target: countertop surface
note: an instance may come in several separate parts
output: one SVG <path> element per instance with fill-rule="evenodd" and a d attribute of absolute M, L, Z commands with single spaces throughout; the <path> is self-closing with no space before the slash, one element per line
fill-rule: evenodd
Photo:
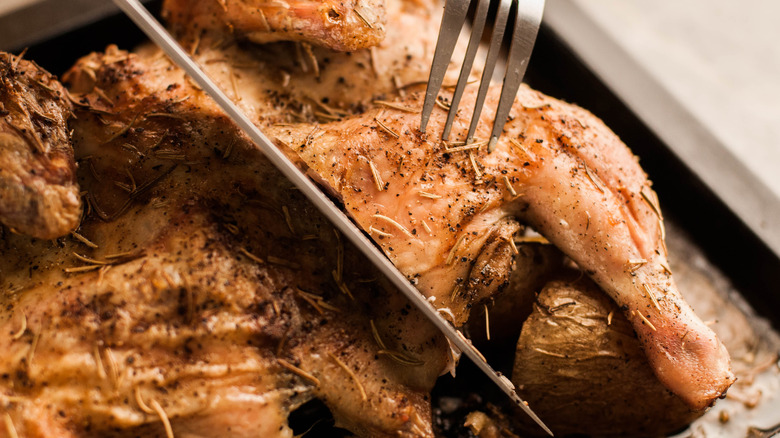
<path fill-rule="evenodd" d="M 605 30 L 629 54 L 667 89 L 776 194 L 780 193 L 780 111 L 780 28 L 776 23 L 780 17 L 780 2 L 773 0 L 749 0 L 738 2 L 723 0 L 576 0 L 557 0 L 574 2 Z"/>
<path fill-rule="evenodd" d="M 39 0 L 2 0 L 0 3 L 0 15 L 2 15 L 9 12 L 36 2 Z"/>

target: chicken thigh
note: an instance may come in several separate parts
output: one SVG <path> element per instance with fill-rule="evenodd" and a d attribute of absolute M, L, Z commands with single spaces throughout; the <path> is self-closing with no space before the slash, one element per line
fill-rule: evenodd
<path fill-rule="evenodd" d="M 602 122 L 583 110 L 522 87 L 496 151 L 487 154 L 484 141 L 468 145 L 460 143 L 447 144 L 438 139 L 447 113 L 441 109 L 433 114 L 428 135 L 418 130 L 422 92 L 410 96 L 405 100 L 379 106 L 357 117 L 317 127 L 284 127 L 274 132 L 277 140 L 308 167 L 344 204 L 347 211 L 377 242 L 393 262 L 425 294 L 453 313 L 456 325 L 465 322 L 470 306 L 494 293 L 507 282 L 511 261 L 512 238 L 520 220 L 532 226 L 569 256 L 615 300 L 633 326 L 650 363 L 661 382 L 697 410 L 711 405 L 733 382 L 728 353 L 712 331 L 693 312 L 678 293 L 667 264 L 662 214 L 656 196 L 633 154 Z M 488 94 L 487 107 L 495 109 L 499 96 L 497 88 Z M 465 136 L 466 120 L 459 118 L 454 129 L 455 136 Z M 481 123 L 476 135 L 487 139 L 488 123 Z M 472 103 L 476 90 L 467 91 L 464 100 Z M 488 109 L 482 120 L 490 120 L 493 114 Z M 462 113 L 471 114 L 467 104 Z"/>

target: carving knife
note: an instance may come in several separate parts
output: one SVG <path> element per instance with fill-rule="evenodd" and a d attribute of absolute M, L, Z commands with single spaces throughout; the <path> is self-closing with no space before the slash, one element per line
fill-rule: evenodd
<path fill-rule="evenodd" d="M 183 70 L 202 88 L 260 149 L 273 165 L 278 169 L 330 220 L 333 225 L 357 247 L 393 284 L 438 328 L 454 346 L 460 350 L 528 415 L 552 437 L 552 432 L 517 394 L 510 380 L 492 369 L 481 354 L 462 333 L 454 328 L 365 235 L 322 191 L 263 134 L 207 75 L 146 8 L 137 0 L 113 0 L 116 5 Z"/>

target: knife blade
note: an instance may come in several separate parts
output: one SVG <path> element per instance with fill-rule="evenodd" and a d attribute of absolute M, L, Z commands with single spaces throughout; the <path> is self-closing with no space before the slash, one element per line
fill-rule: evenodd
<path fill-rule="evenodd" d="M 208 76 L 147 9 L 137 0 L 113 0 L 116 5 L 154 42 L 166 53 L 171 60 L 194 80 L 246 134 L 281 173 L 287 177 L 330 222 L 360 250 L 364 256 L 436 326 L 452 344 L 460 350 L 514 402 L 552 437 L 552 432 L 517 394 L 513 385 L 509 379 L 492 369 L 483 356 L 461 332 L 454 328 L 365 235 L 316 185 L 271 142 Z"/>

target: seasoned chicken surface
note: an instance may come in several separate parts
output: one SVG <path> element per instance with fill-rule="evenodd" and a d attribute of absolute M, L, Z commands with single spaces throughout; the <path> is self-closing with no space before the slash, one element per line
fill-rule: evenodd
<path fill-rule="evenodd" d="M 193 37 L 200 38 L 204 32 L 230 33 L 235 32 L 240 36 L 256 43 L 264 43 L 278 41 L 297 41 L 321 46 L 340 51 L 351 51 L 376 45 L 384 36 L 385 17 L 384 0 L 196 0 L 166 0 L 163 7 L 163 14 L 170 25 L 181 33 L 186 33 Z"/>
<path fill-rule="evenodd" d="M 88 214 L 76 234 L 50 243 L 6 233 L 1 252 L 19 255 L 0 261 L 2 304 L 0 341 L 13 359 L 4 362 L 0 390 L 6 425 L 23 436 L 164 435 L 169 424 L 175 434 L 292 436 L 286 421 L 288 413 L 313 396 L 324 401 L 339 424 L 362 436 L 431 436 L 429 392 L 437 376 L 452 363 L 446 341 L 403 300 L 395 296 L 360 259 L 239 133 L 218 108 L 159 52 L 147 46 L 132 54 L 112 48 L 84 58 L 65 76 L 78 109 L 71 123 Z M 496 152 L 487 155 L 484 144 L 443 144 L 439 138 L 445 112 L 436 109 L 426 136 L 418 131 L 422 89 L 434 46 L 437 19 L 428 6 L 393 0 L 385 8 L 389 24 L 386 38 L 372 50 L 338 54 L 315 48 L 297 57 L 290 42 L 250 49 L 217 32 L 178 31 L 194 56 L 236 101 L 302 168 L 323 185 L 417 287 L 457 325 L 464 324 L 473 306 L 498 294 L 508 282 L 515 254 L 513 241 L 528 223 L 572 258 L 622 307 L 660 381 L 694 408 L 708 407 L 733 381 L 725 348 L 679 296 L 666 264 L 662 219 L 655 194 L 633 155 L 599 120 L 583 110 L 522 87 Z M 478 136 L 486 137 L 492 111 L 486 110 Z M 465 133 L 465 120 L 457 119 L 453 138 Z M 183 7 L 172 0 L 165 4 L 170 14 Z M 499 96 L 491 91 L 487 108 L 495 108 Z M 219 29 L 222 19 L 197 27 Z M 214 2 L 225 14 L 232 2 Z"/>
<path fill-rule="evenodd" d="M 10 54 L 0 53 L 0 223 L 4 224 L 17 232 L 43 239 L 49 239 L 64 235 L 76 227 L 81 216 L 81 205 L 75 180 L 75 164 L 69 135 L 65 121 L 70 115 L 70 106 L 64 89 L 54 77 L 31 62 Z"/>
<path fill-rule="evenodd" d="M 667 264 L 662 217 L 658 200 L 636 158 L 599 120 L 583 110 L 547 97 L 522 87 L 498 146 L 491 155 L 481 145 L 449 145 L 438 141 L 445 116 L 444 110 L 433 113 L 429 135 L 418 132 L 421 92 L 391 105 L 379 106 L 358 117 L 318 127 L 281 128 L 276 139 L 296 155 L 343 201 L 348 212 L 372 235 L 394 263 L 426 294 L 454 313 L 457 324 L 463 322 L 470 306 L 493 293 L 506 283 L 511 259 L 511 237 L 521 221 L 528 223 L 568 255 L 618 303 L 633 326 L 658 378 L 671 390 L 699 410 L 711 405 L 733 382 L 728 353 L 712 331 L 693 312 L 677 291 Z M 456 135 L 465 135 L 465 119 L 459 119 L 454 129 Z M 486 98 L 490 109 L 497 105 L 497 88 Z M 487 139 L 488 122 L 476 132 Z M 476 89 L 464 96 L 471 103 Z"/>
<path fill-rule="evenodd" d="M 238 46 L 227 41 L 225 34 L 212 32 L 193 36 L 190 27 L 181 28 L 177 36 L 182 43 L 209 71 L 227 85 L 227 93 L 260 123 L 293 122 L 305 120 L 327 122 L 350 114 L 363 112 L 374 100 L 405 93 L 407 89 L 426 81 L 437 37 L 436 21 L 440 18 L 435 3 L 419 3 L 414 0 L 392 0 L 385 8 L 388 21 L 393 24 L 387 28 L 385 37 L 370 50 L 342 53 L 318 47 L 302 51 L 294 43 L 280 43 L 261 46 Z M 454 83 L 459 71 L 453 68 L 446 84 Z M 145 48 L 136 51 L 142 54 L 155 57 Z M 242 106 L 243 94 L 253 97 Z M 410 38 L 409 28 L 419 30 Z M 92 68 L 88 63 L 82 63 L 85 67 Z M 455 49 L 462 51 L 463 47 L 459 46 Z"/>
<path fill-rule="evenodd" d="M 122 98 L 105 86 L 113 104 L 109 113 L 90 103 L 95 96 L 104 106 L 93 85 L 84 99 L 76 83 L 77 118 L 72 121 L 78 160 L 89 160 L 91 171 L 79 173 L 90 213 L 74 236 L 51 242 L 7 235 L 1 251 L 19 257 L 2 259 L 4 297 L 0 340 L 10 359 L 1 363 L 0 399 L 11 428 L 20 436 L 164 436 L 168 424 L 177 436 L 293 436 L 287 425 L 288 412 L 315 396 L 328 404 L 338 424 L 364 436 L 431 436 L 429 391 L 448 360 L 448 347 L 438 332 L 368 269 L 334 231 L 226 120 L 199 96 L 186 99 L 131 86 Z M 103 58 L 113 67 L 96 72 L 97 81 L 122 81 L 120 71 L 129 67 L 136 79 L 147 77 L 125 52 L 113 52 Z"/>
<path fill-rule="evenodd" d="M 458 325 L 466 321 L 469 307 L 497 293 L 507 281 L 512 259 L 511 237 L 520 229 L 520 221 L 530 224 L 577 262 L 617 301 L 637 331 L 644 349 L 660 381 L 698 410 L 720 397 L 733 380 L 726 350 L 679 296 L 666 265 L 662 219 L 654 192 L 632 154 L 602 123 L 584 111 L 522 88 L 498 150 L 488 155 L 482 146 L 446 145 L 437 140 L 437 129 L 443 124 L 444 110 L 434 114 L 431 134 L 425 136 L 418 133 L 419 92 L 393 104 L 382 103 L 360 115 L 325 124 L 302 123 L 290 126 L 283 120 L 289 108 L 267 99 L 276 83 L 267 81 L 268 72 L 249 77 L 260 68 L 243 68 L 240 106 L 256 109 L 248 112 L 295 158 L 344 202 L 346 210 L 370 233 L 398 267 Z M 113 99 L 127 99 L 125 90 L 144 90 L 143 94 L 174 102 L 196 92 L 183 78 L 171 94 L 167 76 L 159 73 L 133 77 L 127 84 L 112 80 L 128 76 L 109 65 L 106 74 L 117 86 L 103 90 Z M 228 90 L 235 77 L 216 63 L 203 62 Z M 179 104 L 202 112 L 210 103 L 189 99 Z M 263 119 L 263 108 L 271 106 L 270 119 Z M 491 93 L 487 102 L 495 105 L 496 93 Z M 464 128 L 460 119 L 455 132 Z"/>

